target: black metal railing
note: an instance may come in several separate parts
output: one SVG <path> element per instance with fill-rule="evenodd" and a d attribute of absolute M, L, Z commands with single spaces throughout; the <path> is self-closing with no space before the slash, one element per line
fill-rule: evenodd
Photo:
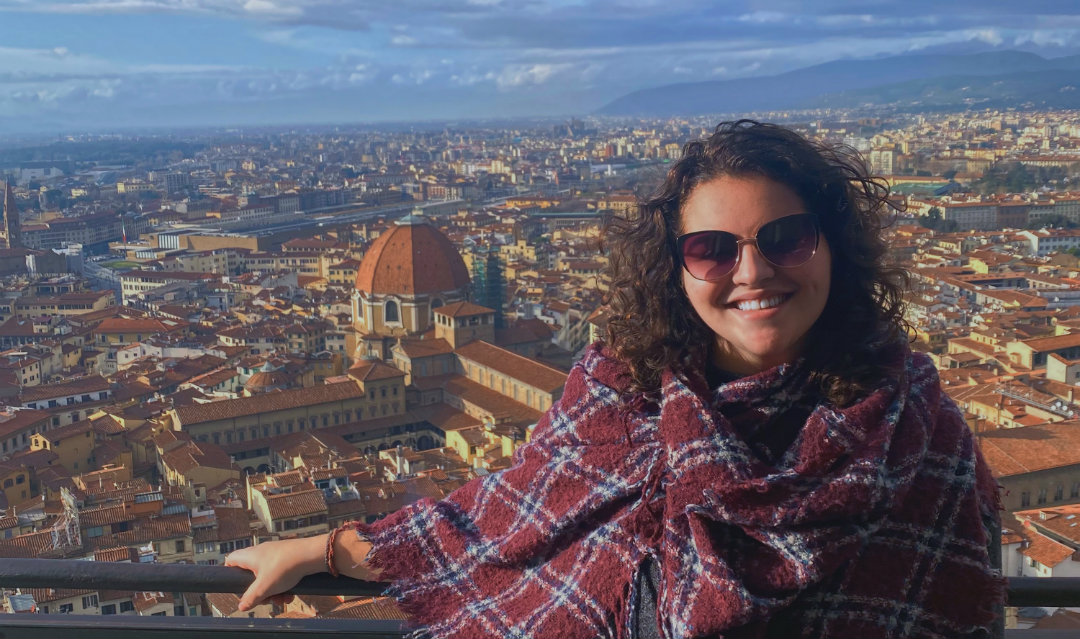
<path fill-rule="evenodd" d="M 365 639 L 401 639 L 410 630 L 403 622 L 395 620 L 245 618 L 108 616 L 60 614 L 0 614 L 0 638 L 17 637 L 30 639 L 64 637 L 75 639 L 175 639 L 179 637 L 198 637 L 202 639 L 236 639 L 256 636 L 260 639 L 298 639 L 302 637 L 328 635 L 355 637 Z M 0 564 L 0 588 L 47 588 L 89 590 L 115 590 L 242 594 L 253 580 L 253 574 L 241 568 L 184 564 L 138 564 L 73 560 L 31 559 L 1 559 Z M 387 584 L 319 574 L 306 577 L 290 592 L 303 595 L 378 596 Z"/>
<path fill-rule="evenodd" d="M 275 619 L 191 617 L 148 617 L 128 616 L 0 614 L 0 637 L 47 637 L 66 636 L 79 639 L 113 638 L 124 639 L 189 636 L 198 635 L 200 639 L 229 639 L 258 636 L 262 639 L 295 639 L 312 635 L 346 635 L 368 639 L 399 639 L 409 631 L 407 625 L 398 621 L 311 618 L 307 619 Z M 0 586 L 7 588 L 47 588 L 215 593 L 242 593 L 253 580 L 252 573 L 239 568 L 182 564 L 137 564 L 72 560 L 30 559 L 0 559 Z M 1080 607 L 1080 578 L 1042 578 L 1021 577 L 1008 579 L 1008 605 L 1016 607 Z M 306 577 L 290 592 L 296 594 L 362 596 L 378 596 L 387 584 L 319 574 Z M 1073 630 L 1010 630 L 1002 632 L 999 628 L 997 636 L 1020 639 L 1060 639 L 1077 635 Z"/>

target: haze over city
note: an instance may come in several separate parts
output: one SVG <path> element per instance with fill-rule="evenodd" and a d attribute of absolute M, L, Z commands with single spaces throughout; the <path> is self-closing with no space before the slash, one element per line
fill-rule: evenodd
<path fill-rule="evenodd" d="M 364 2 L 357 0 L 2 0 L 0 14 L 0 133 L 136 127 L 286 124 L 585 115 L 628 92 L 667 84 L 772 75 L 827 61 L 925 53 L 965 53 L 1018 49 L 1054 58 L 1080 53 L 1080 8 L 1073 2 L 950 3 L 760 2 L 701 3 L 688 0 L 563 1 L 483 0 Z"/>

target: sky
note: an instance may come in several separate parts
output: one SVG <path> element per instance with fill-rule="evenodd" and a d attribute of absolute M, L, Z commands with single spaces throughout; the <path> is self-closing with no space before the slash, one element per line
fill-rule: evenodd
<path fill-rule="evenodd" d="M 0 0 L 0 132 L 33 131 L 71 132 L 149 127 L 326 123 L 583 116 L 627 92 L 666 84 L 770 75 L 832 60 L 896 55 L 1018 49 L 1049 57 L 1080 54 L 1080 3 L 1075 0 L 942 1 L 810 0 L 719 1 L 689 0 Z"/>

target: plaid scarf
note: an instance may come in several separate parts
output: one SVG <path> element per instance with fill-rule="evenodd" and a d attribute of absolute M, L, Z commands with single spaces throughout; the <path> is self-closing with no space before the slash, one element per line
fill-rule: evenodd
<path fill-rule="evenodd" d="M 419 501 L 359 530 L 374 546 L 368 561 L 393 583 L 389 591 L 422 627 L 420 633 L 436 637 L 625 638 L 631 633 L 637 571 L 647 557 L 659 562 L 661 578 L 657 606 L 660 636 L 668 638 L 762 635 L 777 619 L 804 637 L 957 637 L 989 629 L 1004 595 L 1004 579 L 990 568 L 985 524 L 997 520 L 997 488 L 960 412 L 942 391 L 930 359 L 899 344 L 881 354 L 903 373 L 860 401 L 842 408 L 811 398 L 800 367 L 785 365 L 708 390 L 704 378 L 665 373 L 660 403 L 625 402 L 622 396 L 629 380 L 627 367 L 597 345 L 572 369 L 561 400 L 541 419 L 530 442 L 517 451 L 513 468 L 476 479 L 441 501 Z M 766 462 L 725 415 L 756 416 L 763 425 L 801 402 L 809 415 L 786 452 Z"/>

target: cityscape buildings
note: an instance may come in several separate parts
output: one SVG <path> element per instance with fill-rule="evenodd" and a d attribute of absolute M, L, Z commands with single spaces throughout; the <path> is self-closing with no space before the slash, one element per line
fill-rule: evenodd
<path fill-rule="evenodd" d="M 568 124 L 510 128 L 452 127 L 398 131 L 324 129 L 196 133 L 175 153 L 170 139 L 142 138 L 145 158 L 113 162 L 76 158 L 6 163 L 0 274 L 0 557 L 86 558 L 96 561 L 220 563 L 227 552 L 263 541 L 324 533 L 348 519 L 373 520 L 419 498 L 441 498 L 474 477 L 506 468 L 545 411 L 559 400 L 569 366 L 603 331 L 603 297 L 608 287 L 602 242 L 605 219 L 632 210 L 689 140 L 706 135 L 715 121 L 687 119 L 633 121 L 579 120 Z M 897 210 L 888 231 L 892 259 L 911 273 L 906 307 L 913 345 L 935 359 L 945 390 L 963 410 L 1004 492 L 1003 568 L 1008 576 L 1072 576 L 1080 538 L 1069 530 L 1080 501 L 1080 193 L 1080 112 L 982 110 L 957 113 L 870 116 L 823 112 L 766 114 L 823 141 L 858 149 L 891 189 Z M 235 595 L 7 589 L 1 601 L 6 612 L 238 616 Z M 292 604 L 258 606 L 256 616 L 399 617 L 387 600 L 299 597 Z M 1025 608 L 1009 623 L 1034 628 L 1055 616 Z M 89 136 L 73 140 L 92 150 L 101 141 Z"/>

